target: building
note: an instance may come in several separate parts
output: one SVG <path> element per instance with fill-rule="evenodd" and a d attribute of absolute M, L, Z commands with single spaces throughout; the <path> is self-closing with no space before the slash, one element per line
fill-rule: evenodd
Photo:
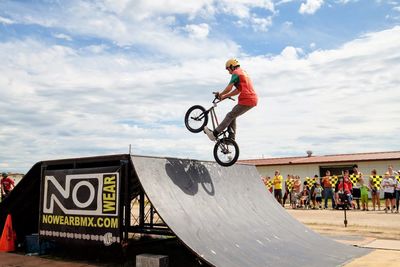
<path fill-rule="evenodd" d="M 303 181 L 305 177 L 314 177 L 314 175 L 318 175 L 320 177 L 325 175 L 326 170 L 330 170 L 332 175 L 340 175 L 343 169 L 348 169 L 352 173 L 352 167 L 355 163 L 359 166 L 359 170 L 365 175 L 369 175 L 372 169 L 376 169 L 378 175 L 384 175 L 388 168 L 388 165 L 392 165 L 395 170 L 400 170 L 400 151 L 386 152 L 361 153 L 318 156 L 313 156 L 311 151 L 307 151 L 308 156 L 291 157 L 242 160 L 239 162 L 243 163 L 255 165 L 262 176 L 267 176 L 274 177 L 274 170 L 279 170 L 284 179 L 289 174 L 299 175 Z"/>

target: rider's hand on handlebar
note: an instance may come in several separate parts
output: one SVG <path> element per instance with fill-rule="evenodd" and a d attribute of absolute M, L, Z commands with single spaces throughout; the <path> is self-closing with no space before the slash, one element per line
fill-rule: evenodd
<path fill-rule="evenodd" d="M 233 101 L 235 100 L 231 97 L 227 97 L 225 93 L 225 95 L 223 95 L 218 92 L 213 92 L 213 93 L 217 99 L 221 101 L 227 98 L 233 100 Z"/>
<path fill-rule="evenodd" d="M 220 100 L 222 100 L 221 97 L 220 93 L 218 92 L 214 92 L 212 93 L 216 96 L 214 97 Z"/>

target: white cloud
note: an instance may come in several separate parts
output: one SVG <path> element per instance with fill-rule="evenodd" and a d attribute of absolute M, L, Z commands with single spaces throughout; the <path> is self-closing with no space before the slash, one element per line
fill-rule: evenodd
<path fill-rule="evenodd" d="M 210 105 L 212 91 L 223 88 L 230 77 L 223 68 L 225 57 L 197 59 L 183 59 L 179 65 L 155 59 L 151 60 L 133 55 L 93 49 L 74 49 L 62 46 L 49 46 L 37 40 L 28 39 L 19 41 L 11 41 L 0 44 L 0 88 L 8 88 L 0 91 L 0 98 L 5 102 L 0 115 L 0 146 L 8 149 L 0 150 L 0 158 L 6 159 L 11 168 L 26 171 L 36 160 L 127 152 L 128 145 L 132 144 L 134 153 L 141 154 L 206 159 L 212 159 L 212 145 L 204 135 L 189 133 L 184 127 L 182 121 L 187 108 L 195 104 Z M 399 90 L 400 26 L 389 30 L 368 34 L 346 44 L 335 50 L 319 50 L 307 55 L 297 47 L 286 47 L 279 56 L 269 57 L 258 56 L 240 58 L 243 66 L 251 76 L 260 98 L 259 105 L 238 120 L 238 140 L 241 150 L 241 158 L 258 157 L 262 155 L 286 155 L 292 153 L 302 154 L 308 148 L 319 154 L 390 150 L 400 141 L 397 134 L 400 109 L 396 102 L 400 97 Z M 223 102 L 216 111 L 221 116 L 231 108 L 232 102 Z M 19 151 L 10 156 L 9 151 Z"/>
<path fill-rule="evenodd" d="M 275 12 L 273 1 L 188 1 L 192 6 L 183 1 L 109 1 L 99 2 L 63 2 L 62 12 L 49 13 L 31 12 L 29 16 L 16 12 L 11 19 L 17 23 L 36 23 L 57 29 L 54 37 L 72 41 L 64 45 L 47 44 L 45 38 L 6 39 L 0 42 L 0 97 L 5 103 L 0 114 L 0 146 L 7 148 L 0 151 L 0 160 L 8 163 L 11 168 L 26 170 L 36 160 L 127 152 L 128 145 L 132 144 L 134 153 L 140 154 L 212 159 L 212 145 L 203 134 L 191 134 L 183 127 L 183 116 L 187 108 L 195 104 L 210 105 L 212 91 L 224 88 L 230 77 L 223 67 L 226 57 L 237 55 L 250 75 L 260 98 L 259 106 L 238 119 L 238 140 L 241 150 L 241 158 L 259 157 L 263 154 L 277 156 L 292 153 L 302 154 L 309 148 L 319 154 L 390 150 L 400 141 L 397 134 L 400 109 L 396 102 L 399 96 L 400 27 L 364 35 L 333 50 L 316 50 L 309 54 L 294 45 L 289 45 L 276 56 L 246 56 L 239 45 L 225 35 L 219 36 L 212 33 L 215 28 L 215 17 L 222 13 L 263 34 L 270 28 Z M 232 107 L 232 102 L 222 102 L 217 111 L 221 116 Z M 80 37 L 85 40 L 92 38 L 103 40 L 85 45 L 77 41 Z M 285 22 L 284 27 L 291 28 L 293 22 Z M 10 155 L 9 151 L 19 151 Z"/>
<path fill-rule="evenodd" d="M 254 30 L 254 31 L 258 32 L 259 31 L 263 32 L 267 31 L 272 24 L 272 16 L 270 16 L 266 18 L 260 18 L 256 16 L 254 16 L 251 18 L 252 26 Z"/>
<path fill-rule="evenodd" d="M 297 0 L 281 0 L 279 1 L 274 5 L 279 6 L 281 6 L 279 5 L 290 3 L 295 1 Z"/>
<path fill-rule="evenodd" d="M 210 30 L 209 27 L 209 25 L 205 23 L 204 23 L 196 25 L 196 24 L 187 25 L 185 26 L 185 30 L 188 32 L 190 37 L 197 39 L 203 39 L 207 38 L 208 35 Z"/>
<path fill-rule="evenodd" d="M 190 33 L 189 38 L 182 35 L 180 30 L 183 26 L 176 24 L 175 15 L 181 14 L 189 16 L 201 16 L 214 7 L 214 1 L 178 1 L 166 0 L 161 2 L 147 1 L 102 1 L 92 2 L 72 1 L 64 4 L 55 12 L 43 12 L 43 10 L 31 10 L 28 15 L 16 11 L 12 13 L 18 22 L 24 24 L 35 24 L 62 29 L 64 39 L 67 35 L 96 37 L 108 40 L 121 47 L 132 46 L 147 50 L 152 54 L 157 54 L 173 58 L 180 58 L 185 57 L 196 58 L 206 50 L 206 56 L 215 56 L 233 54 L 237 54 L 240 47 L 228 39 L 220 40 L 216 37 L 208 38 L 211 28 L 207 23 L 190 24 L 186 29 Z M 265 1 L 261 1 L 258 5 L 265 5 Z M 249 2 L 242 5 L 250 5 Z"/>
<path fill-rule="evenodd" d="M 357 2 L 360 0 L 337 0 L 334 2 L 341 4 L 347 4 L 353 2 Z"/>
<path fill-rule="evenodd" d="M 254 8 L 258 8 L 263 9 L 270 12 L 275 13 L 275 7 L 273 1 L 269 0 L 244 0 L 240 1 L 220 0 L 222 1 L 217 1 L 219 7 L 218 10 L 222 10 L 223 13 L 229 14 L 237 17 L 241 19 L 249 18 L 252 16 L 251 13 L 251 9 Z"/>
<path fill-rule="evenodd" d="M 72 41 L 73 39 L 72 40 L 71 36 L 65 34 L 59 33 L 55 34 L 53 34 L 54 37 L 59 39 L 63 39 L 68 41 Z"/>
<path fill-rule="evenodd" d="M 293 47 L 289 46 L 291 47 L 287 47 L 283 50 L 282 51 L 280 55 L 281 56 L 286 60 L 297 60 L 299 58 L 299 54 L 301 54 L 303 53 L 302 49 Z"/>
<path fill-rule="evenodd" d="M 12 20 L 7 18 L 5 18 L 1 16 L 0 17 L 0 24 L 4 24 L 8 25 L 16 23 Z"/>
<path fill-rule="evenodd" d="M 180 47 L 185 55 L 197 55 L 199 49 L 192 50 L 194 46 L 185 53 L 188 48 L 187 42 L 191 42 L 190 38 L 198 38 L 209 37 L 211 26 L 205 26 L 207 23 L 201 21 L 211 20 L 221 14 L 228 15 L 241 20 L 257 31 L 261 30 L 265 31 L 270 24 L 272 17 L 252 14 L 252 10 L 256 9 L 275 14 L 273 0 L 246 0 L 236 1 L 224 0 L 220 1 L 210 0 L 192 0 L 184 1 L 168 0 L 156 1 L 134 0 L 115 1 L 105 0 L 93 2 L 72 1 L 60 3 L 58 8 L 54 5 L 51 12 L 47 11 L 45 7 L 30 10 L 24 13 L 17 8 L 11 12 L 13 19 L 22 24 L 35 24 L 47 27 L 52 27 L 63 29 L 65 35 L 91 36 L 108 40 L 122 47 L 136 45 L 143 46 L 149 49 L 154 49 L 153 53 L 165 52 L 170 53 L 173 58 L 177 56 L 175 47 Z M 187 30 L 191 32 L 188 39 L 178 34 L 183 25 L 176 20 L 176 16 L 183 16 L 189 21 Z M 214 49 L 209 49 L 209 45 L 216 46 L 216 40 L 208 39 L 206 43 L 198 44 L 198 48 L 212 52 Z M 235 45 L 228 41 L 226 45 L 222 45 L 224 49 L 235 49 Z M 173 44 L 174 47 L 164 48 L 165 44 Z M 190 23 L 196 19 L 201 23 Z M 236 51 L 230 50 L 229 54 Z M 216 53 L 222 52 L 217 49 Z"/>
<path fill-rule="evenodd" d="M 316 51 L 306 56 L 300 57 L 296 48 L 292 47 L 285 48 L 280 55 L 270 58 L 257 57 L 244 64 L 252 75 L 256 88 L 261 96 L 260 105 L 238 124 L 246 133 L 239 137 L 249 136 L 248 140 L 239 142 L 248 142 L 242 150 L 252 146 L 253 150 L 241 151 L 257 157 L 268 152 L 256 149 L 257 142 L 267 145 L 270 155 L 287 155 L 296 151 L 300 154 L 309 148 L 320 154 L 393 150 L 399 140 L 390 139 L 400 128 L 392 122 L 400 120 L 400 109 L 396 103 L 400 93 L 398 89 L 399 80 L 397 74 L 400 70 L 399 62 L 400 26 L 389 30 L 369 34 L 350 42 L 335 50 Z M 257 140 L 254 144 L 249 140 Z"/>
<path fill-rule="evenodd" d="M 319 10 L 324 3 L 324 0 L 307 0 L 306 2 L 301 4 L 299 11 L 300 14 L 313 14 L 318 10 Z"/>

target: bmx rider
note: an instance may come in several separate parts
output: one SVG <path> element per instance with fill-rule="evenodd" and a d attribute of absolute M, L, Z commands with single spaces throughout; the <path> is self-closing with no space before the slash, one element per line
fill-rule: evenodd
<path fill-rule="evenodd" d="M 236 118 L 249 110 L 257 105 L 258 99 L 257 94 L 256 94 L 251 81 L 248 75 L 244 70 L 240 68 L 240 62 L 236 59 L 229 59 L 226 63 L 226 69 L 231 75 L 231 79 L 228 85 L 222 92 L 218 94 L 218 98 L 222 100 L 226 98 L 238 95 L 238 104 L 234 106 L 232 110 L 228 112 L 225 118 L 218 126 L 214 131 L 210 130 L 207 126 L 204 129 L 205 134 L 208 136 L 211 141 L 215 141 L 218 135 L 222 132 L 227 128 L 229 136 L 232 140 L 235 140 L 236 128 Z"/>

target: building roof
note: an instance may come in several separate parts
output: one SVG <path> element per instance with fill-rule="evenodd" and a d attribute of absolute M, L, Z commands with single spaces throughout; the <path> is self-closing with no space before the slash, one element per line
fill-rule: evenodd
<path fill-rule="evenodd" d="M 368 161 L 391 160 L 400 160 L 400 151 L 394 151 L 390 152 L 379 152 L 365 153 L 345 154 L 314 156 L 289 157 L 275 158 L 266 158 L 258 159 L 240 160 L 239 163 L 249 164 L 257 166 L 271 166 L 278 165 L 301 164 L 309 164 L 332 163 L 344 163 L 346 162 L 351 163 L 363 161 Z"/>

